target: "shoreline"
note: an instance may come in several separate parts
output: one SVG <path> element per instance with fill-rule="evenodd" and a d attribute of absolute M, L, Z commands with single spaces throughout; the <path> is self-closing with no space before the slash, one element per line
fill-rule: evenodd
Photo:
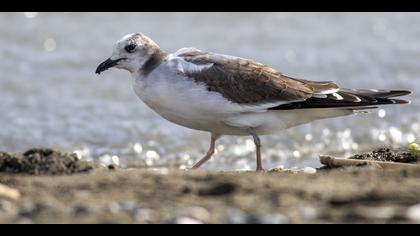
<path fill-rule="evenodd" d="M 316 173 L 278 169 L 262 174 L 251 172 L 209 172 L 197 170 L 182 171 L 163 168 L 153 169 L 94 168 L 88 172 L 59 175 L 44 175 L 0 173 L 0 185 L 16 191 L 15 197 L 7 196 L 0 187 L 0 223 L 192 223 L 420 223 L 420 187 L 420 165 L 412 165 L 411 169 L 399 166 L 389 169 L 381 169 L 371 165 L 365 165 L 333 169 L 327 168 L 317 169 Z M 81 163 L 72 166 L 86 166 Z"/>

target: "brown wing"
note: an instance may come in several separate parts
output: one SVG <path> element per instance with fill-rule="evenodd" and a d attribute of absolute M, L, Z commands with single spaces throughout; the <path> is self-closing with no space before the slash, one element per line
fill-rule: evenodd
<path fill-rule="evenodd" d="M 184 71 L 185 75 L 194 80 L 205 84 L 209 91 L 218 92 L 228 99 L 236 103 L 247 104 L 264 102 L 269 101 L 283 101 L 288 102 L 299 101 L 303 101 L 309 98 L 315 93 L 321 93 L 330 91 L 339 88 L 333 82 L 314 82 L 296 79 L 287 76 L 265 65 L 242 58 L 228 56 L 203 52 L 198 51 L 189 51 L 178 55 L 188 62 L 197 65 L 205 65 L 214 64 L 202 70 L 188 71 Z"/>

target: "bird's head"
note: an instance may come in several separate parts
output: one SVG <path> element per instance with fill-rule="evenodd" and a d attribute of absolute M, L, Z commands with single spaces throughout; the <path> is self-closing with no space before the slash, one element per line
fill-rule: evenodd
<path fill-rule="evenodd" d="M 115 43 L 112 55 L 111 57 L 103 62 L 97 67 L 96 72 L 98 74 L 110 68 L 114 67 L 127 70 L 132 73 L 141 69 L 148 59 L 155 53 L 160 50 L 159 46 L 152 40 L 148 37 L 141 33 L 133 33 L 125 36 L 121 39 Z"/>

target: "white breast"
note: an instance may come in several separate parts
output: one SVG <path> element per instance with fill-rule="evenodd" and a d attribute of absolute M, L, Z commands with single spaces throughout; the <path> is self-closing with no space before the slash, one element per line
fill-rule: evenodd
<path fill-rule="evenodd" d="M 138 74 L 133 74 L 134 81 L 133 86 L 136 93 L 139 98 L 152 109 L 166 119 L 177 124 L 191 128 L 208 131 L 212 131 L 219 126 L 227 126 L 222 121 L 233 114 L 237 114 L 241 109 L 241 107 L 229 101 L 219 94 L 215 92 L 209 92 L 203 84 L 199 84 L 192 80 L 184 77 L 180 71 L 187 66 L 192 66 L 183 64 L 184 62 L 175 58 L 164 63 L 158 67 L 146 77 Z"/>

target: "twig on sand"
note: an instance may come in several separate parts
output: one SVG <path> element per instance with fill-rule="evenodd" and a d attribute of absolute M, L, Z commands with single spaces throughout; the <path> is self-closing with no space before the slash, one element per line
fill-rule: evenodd
<path fill-rule="evenodd" d="M 331 168 L 345 167 L 354 166 L 365 166 L 367 165 L 375 167 L 381 169 L 385 169 L 406 168 L 420 168 L 420 165 L 418 164 L 399 163 L 395 162 L 376 161 L 370 160 L 360 160 L 354 159 L 340 158 L 328 155 L 320 155 L 320 162 L 325 165 Z"/>

